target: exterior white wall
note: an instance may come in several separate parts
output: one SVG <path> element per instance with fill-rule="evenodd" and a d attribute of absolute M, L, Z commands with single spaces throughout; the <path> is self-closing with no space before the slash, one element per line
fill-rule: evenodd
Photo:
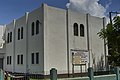
<path fill-rule="evenodd" d="M 43 23 L 42 25 L 43 19 L 42 12 L 42 8 L 43 7 L 39 8 L 33 11 L 27 16 L 27 14 L 24 16 L 11 23 L 6 26 L 6 33 L 5 38 L 7 42 L 7 33 L 12 31 L 12 41 L 11 43 L 7 43 L 6 41 L 6 52 L 4 62 L 5 67 L 3 68 L 7 71 L 20 73 L 24 73 L 28 72 L 34 74 L 32 73 L 37 73 L 44 74 L 44 62 L 43 58 L 44 59 L 43 55 L 44 51 L 43 46 L 44 42 L 43 41 Z M 40 21 L 39 34 L 37 35 L 31 36 L 31 26 L 32 22 L 35 22 L 35 28 L 36 26 L 36 21 L 38 20 Z M 39 52 L 39 64 L 31 64 L 31 53 L 37 53 L 35 52 Z M 18 28 L 22 29 L 20 28 L 23 27 L 23 39 L 18 40 Z M 23 64 L 17 64 L 17 55 L 20 55 L 23 54 Z M 12 56 L 12 60 L 11 63 L 12 63 L 11 65 L 7 65 L 7 56 Z M 14 31 L 15 33 L 15 38 L 14 35 Z M 21 36 L 21 31 L 20 34 Z M 36 28 L 35 29 L 36 31 Z"/>
<path fill-rule="evenodd" d="M 72 54 L 71 49 L 74 50 L 86 50 L 87 51 L 88 50 L 87 43 L 87 31 L 86 18 L 86 14 L 82 14 L 77 12 L 74 12 L 70 10 L 68 10 L 68 30 L 69 34 L 68 32 L 69 40 L 69 63 L 70 73 L 72 73 Z M 74 36 L 74 23 L 77 23 L 78 25 L 78 36 Z M 81 37 L 80 34 L 80 24 L 83 24 L 84 26 L 84 37 Z M 80 66 L 76 66 L 75 68 L 75 72 L 80 72 Z M 86 65 L 88 68 L 88 63 Z M 81 70 L 84 71 L 85 71 L 85 69 Z M 86 67 L 84 66 L 83 66 L 84 68 Z"/>
<path fill-rule="evenodd" d="M 44 5 L 44 22 L 45 20 L 44 27 L 44 66 L 45 74 L 49 74 L 49 70 L 52 68 L 56 68 L 58 72 L 58 74 L 67 73 L 67 37 L 66 32 L 67 34 L 66 29 L 66 11 L 62 9 L 57 8 L 48 6 L 46 5 Z"/>
<path fill-rule="evenodd" d="M 89 37 L 90 49 L 90 53 L 91 59 L 90 57 L 91 62 L 90 66 L 94 67 L 95 70 L 101 70 L 105 69 L 105 60 L 104 45 L 104 40 L 103 40 L 98 37 L 100 36 L 96 34 L 99 32 L 100 32 L 100 31 L 103 27 L 103 19 L 101 18 L 90 16 L 88 17 L 88 21 L 89 27 L 88 25 L 89 29 Z M 94 63 L 93 61 L 94 58 Z"/>
<path fill-rule="evenodd" d="M 4 68 L 7 72 L 8 71 L 12 72 L 13 70 L 13 60 L 14 46 L 14 42 L 13 44 L 14 40 L 13 41 L 14 35 L 13 37 L 14 33 L 13 35 L 14 27 L 14 22 L 9 23 L 11 24 L 6 25 L 6 37 L 5 35 L 6 39 L 5 37 L 6 41 L 5 40 L 6 44 L 6 52 L 4 62 Z M 8 43 L 7 42 L 7 34 L 10 32 L 12 32 L 12 42 Z M 7 56 L 11 56 L 11 65 L 8 64 L 7 66 Z"/>
<path fill-rule="evenodd" d="M 15 38 L 15 64 L 14 62 L 15 66 L 15 72 L 24 73 L 26 72 L 26 16 L 24 16 L 16 20 L 15 27 L 15 35 L 16 33 Z M 17 55 L 20 55 L 23 54 L 23 64 L 17 64 Z M 20 30 L 21 30 L 21 27 L 23 27 L 23 39 L 21 39 L 21 36 L 20 34 L 20 41 L 19 39 L 18 41 L 18 28 L 20 28 Z M 21 31 L 20 32 L 21 35 L 21 33 Z"/>
<path fill-rule="evenodd" d="M 44 52 L 43 46 L 44 42 L 43 41 L 43 19 L 42 12 L 42 8 L 43 7 L 39 8 L 29 13 L 28 20 L 28 68 L 30 73 L 37 73 L 44 74 L 44 59 L 43 61 L 44 57 L 44 53 L 43 50 Z M 39 30 L 39 34 L 36 35 L 36 32 L 34 36 L 31 35 L 31 25 L 33 21 L 35 24 L 35 31 L 36 29 L 36 22 L 38 19 L 40 23 Z M 36 53 L 39 52 L 39 64 L 31 64 L 31 55 L 32 53 Z"/>
<path fill-rule="evenodd" d="M 82 14 L 75 12 L 69 10 L 68 13 L 68 18 L 69 32 L 69 41 L 70 39 L 69 43 L 70 49 L 83 50 L 87 50 L 87 32 L 86 19 L 86 14 Z M 73 27 L 74 23 L 77 23 L 78 24 L 78 28 L 79 32 L 78 30 L 78 36 L 74 36 L 74 32 Z M 84 27 L 85 33 L 84 31 L 85 35 L 86 36 L 82 37 L 80 35 L 80 24 L 83 24 L 84 26 Z"/>

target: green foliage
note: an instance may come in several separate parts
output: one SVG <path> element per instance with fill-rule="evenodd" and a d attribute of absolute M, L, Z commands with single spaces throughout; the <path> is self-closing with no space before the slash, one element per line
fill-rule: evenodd
<path fill-rule="evenodd" d="M 108 23 L 106 27 L 106 28 L 101 29 L 101 30 L 98 34 L 101 39 L 105 39 L 107 42 L 106 43 L 108 46 L 108 50 L 110 57 L 109 55 L 108 61 L 109 59 L 109 64 L 113 65 L 114 66 L 120 66 L 120 17 L 119 16 L 115 16 L 117 17 L 114 17 L 113 22 L 113 24 Z"/>

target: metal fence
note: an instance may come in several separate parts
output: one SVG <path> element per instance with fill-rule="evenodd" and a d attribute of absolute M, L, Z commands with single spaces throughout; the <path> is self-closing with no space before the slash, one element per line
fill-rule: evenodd
<path fill-rule="evenodd" d="M 112 74 L 114 71 L 114 74 L 102 75 L 98 76 L 94 76 L 94 73 L 92 68 L 88 68 L 88 77 L 79 78 L 81 77 L 77 78 L 70 78 L 60 79 L 61 80 L 120 80 L 119 67 L 117 67 L 113 69 Z M 52 73 L 55 73 L 50 75 L 53 77 L 49 79 L 53 80 L 57 80 L 57 77 L 54 70 L 53 71 Z M 55 75 L 54 76 L 54 74 L 55 74 Z M 58 80 L 59 80 L 59 79 L 58 79 Z"/>
<path fill-rule="evenodd" d="M 15 73 L 12 73 L 5 75 L 5 78 L 4 76 L 5 80 L 39 80 L 44 79 L 44 76 L 39 74 L 26 74 L 22 73 L 22 74 Z"/>
<path fill-rule="evenodd" d="M 72 77 L 71 75 L 71 78 L 62 78 L 58 77 L 57 72 L 58 71 L 54 68 L 50 70 L 50 76 L 47 78 L 46 79 L 43 75 L 37 74 L 22 74 L 12 73 L 8 73 L 2 70 L 0 72 L 0 80 L 120 80 L 119 68 L 117 68 L 119 67 L 115 68 L 113 72 L 109 71 L 111 72 L 107 72 L 105 73 L 104 71 L 104 75 L 102 72 L 96 73 L 98 72 L 93 72 L 93 69 L 91 68 L 88 69 L 88 75 L 85 77 L 82 76 L 81 78 L 81 76 L 77 77 Z M 114 74 L 110 74 L 113 73 L 114 72 Z M 105 75 L 106 74 L 108 75 Z"/>

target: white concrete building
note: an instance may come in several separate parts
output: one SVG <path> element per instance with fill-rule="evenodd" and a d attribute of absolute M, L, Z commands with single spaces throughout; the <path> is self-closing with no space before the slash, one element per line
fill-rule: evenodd
<path fill-rule="evenodd" d="M 18 19 L 14 20 L 9 24 L 6 25 L 5 36 L 4 35 L 5 41 L 5 53 L 6 53 L 4 57 L 4 70 L 12 72 L 23 73 L 37 73 L 45 75 L 49 75 L 49 71 L 51 68 L 55 68 L 58 70 L 58 74 L 72 74 L 73 64 L 80 64 L 78 65 L 84 64 L 86 64 L 82 66 L 82 72 L 86 72 L 88 67 L 94 67 L 95 70 L 104 70 L 105 68 L 105 55 L 107 54 L 105 45 L 104 44 L 104 40 L 101 40 L 97 34 L 103 27 L 104 25 L 104 19 L 102 18 L 95 17 L 88 14 L 83 14 L 69 10 L 70 9 L 66 10 L 54 7 L 48 6 L 47 4 L 43 4 L 41 7 L 29 13 L 25 13 L 25 15 Z M 80 70 L 79 66 L 74 67 L 74 73 L 80 72 Z"/>

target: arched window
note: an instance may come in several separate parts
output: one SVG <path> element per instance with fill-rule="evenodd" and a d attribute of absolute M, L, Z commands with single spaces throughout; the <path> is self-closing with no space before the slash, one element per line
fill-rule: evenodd
<path fill-rule="evenodd" d="M 33 37 L 34 33 L 34 22 L 32 22 L 31 29 L 31 34 Z"/>
<path fill-rule="evenodd" d="M 10 42 L 12 42 L 12 32 L 10 32 Z"/>
<path fill-rule="evenodd" d="M 39 29 L 40 23 L 38 19 L 36 22 L 36 34 L 39 34 Z"/>
<path fill-rule="evenodd" d="M 21 39 L 23 39 L 23 27 L 21 27 Z"/>
<path fill-rule="evenodd" d="M 80 24 L 80 36 L 83 37 L 84 37 L 84 25 L 82 24 Z"/>
<path fill-rule="evenodd" d="M 78 24 L 76 23 L 75 22 L 73 26 L 74 28 L 74 36 L 78 36 Z"/>

